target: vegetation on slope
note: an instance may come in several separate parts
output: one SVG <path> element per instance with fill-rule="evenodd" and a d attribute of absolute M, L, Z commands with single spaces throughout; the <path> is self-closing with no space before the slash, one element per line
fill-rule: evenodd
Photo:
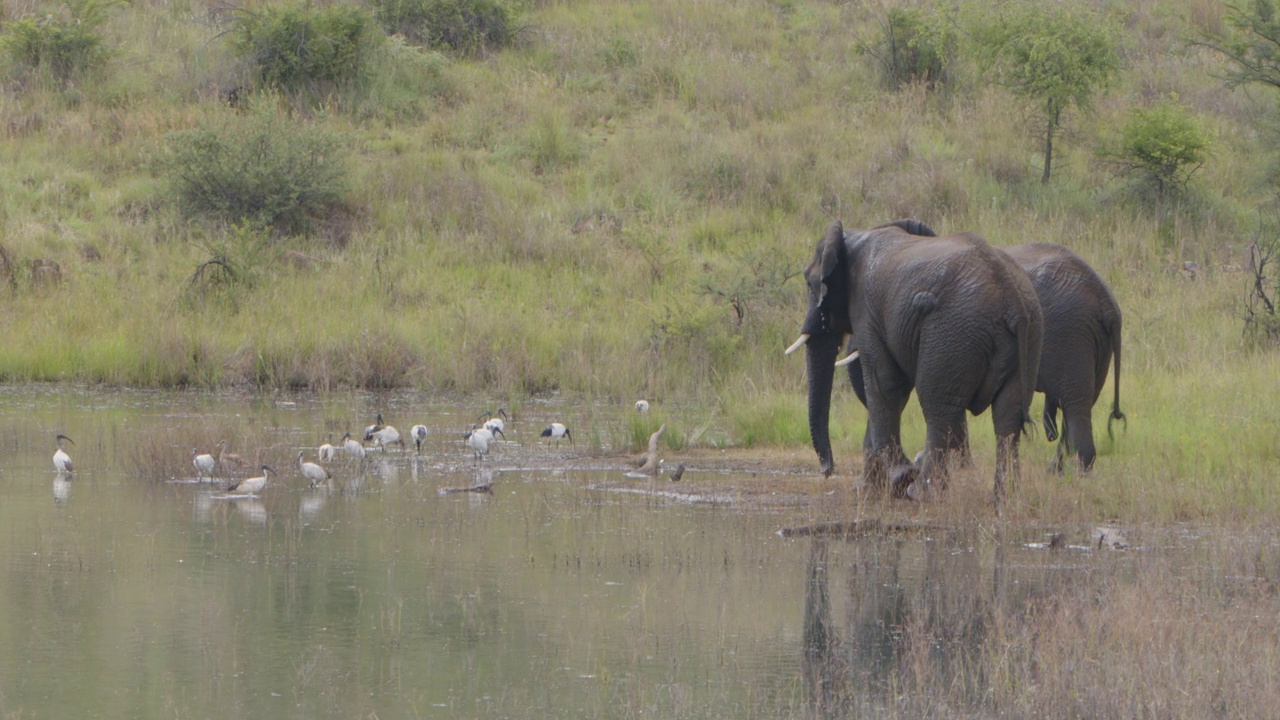
<path fill-rule="evenodd" d="M 1106 33 L 1116 70 L 1106 83 L 1085 78 L 1090 104 L 1067 103 L 1051 125 L 992 77 L 979 44 L 998 42 L 995 24 L 1037 5 L 1031 0 L 991 4 L 787 2 L 475 2 L 472 14 L 440 12 L 436 4 L 114 3 L 79 0 L 71 4 L 4 4 L 6 91 L 0 96 L 3 251 L 0 381 L 64 380 L 149 386 L 398 387 L 505 394 L 563 391 L 607 398 L 702 402 L 723 409 L 737 442 L 804 444 L 802 363 L 782 356 L 804 312 L 800 273 L 819 234 L 834 217 L 853 228 L 914 216 L 942 231 L 975 230 L 997 244 L 1061 241 L 1092 261 L 1112 285 L 1126 313 L 1125 384 L 1133 426 L 1185 410 L 1205 383 L 1223 382 L 1210 407 L 1226 409 L 1253 392 L 1241 378 L 1275 376 L 1276 356 L 1243 336 L 1250 242 L 1270 237 L 1261 222 L 1274 196 L 1273 96 L 1253 85 L 1227 88 L 1228 56 L 1193 40 L 1227 36 L 1233 27 L 1226 9 L 1214 2 L 1077 3 Z M 93 30 L 83 61 L 48 60 L 22 37 L 59 26 Z M 1114 159 L 1133 160 L 1156 120 L 1185 123 L 1190 137 L 1126 176 Z M 859 445 L 861 414 L 837 403 L 838 439 L 850 453 Z M 1169 442 L 1182 449 L 1215 421 L 1192 415 Z M 1046 126 L 1055 134 L 1049 183 L 1044 140 Z M 301 52 L 281 55 L 281 31 Z M 928 45 L 925 57 L 885 58 Z M 453 29 L 422 25 L 460 17 Z"/>

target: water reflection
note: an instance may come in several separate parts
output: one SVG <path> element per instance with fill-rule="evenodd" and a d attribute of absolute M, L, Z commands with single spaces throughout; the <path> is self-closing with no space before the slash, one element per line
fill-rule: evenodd
<path fill-rule="evenodd" d="M 842 717 L 899 704 L 905 688 L 927 685 L 924 679 L 953 678 L 961 684 L 956 698 L 980 706 L 988 680 L 980 675 L 980 656 L 986 649 L 998 616 L 1020 616 L 1034 598 L 1052 595 L 1060 584 L 1080 570 L 1057 555 L 1028 556 L 1013 573 L 1007 561 L 1010 543 L 999 537 L 981 544 L 973 531 L 939 531 L 935 537 L 866 537 L 837 545 L 839 552 L 833 560 L 829 540 L 811 540 L 806 565 L 802 657 L 808 709 L 813 717 Z M 843 582 L 832 594 L 833 575 Z"/>
<path fill-rule="evenodd" d="M 66 503 L 69 499 L 72 488 L 72 484 L 69 478 L 62 473 L 58 473 L 54 479 L 52 487 L 55 504 L 62 505 Z"/>
<path fill-rule="evenodd" d="M 635 411 L 530 401 L 506 426 L 512 437 L 478 465 L 456 438 L 479 404 L 410 395 L 290 398 L 291 405 L 232 395 L 71 391 L 64 394 L 0 387 L 0 527 L 7 528 L 0 560 L 0 639 L 16 652 L 0 655 L 3 706 L 37 717 L 412 717 L 425 715 L 475 717 L 829 717 L 892 714 L 911 674 L 968 672 L 966 664 L 991 638 L 994 618 L 1097 568 L 1074 556 L 1017 550 L 1019 543 L 963 531 L 832 541 L 779 539 L 773 531 L 813 508 L 744 506 L 729 492 L 717 503 L 696 504 L 620 482 L 624 467 L 593 456 L 594 470 L 578 469 L 563 460 L 598 451 L 584 438 L 556 449 L 532 440 L 553 419 L 623 438 Z M 374 452 L 364 463 L 341 456 L 330 465 L 331 483 L 312 489 L 293 461 L 318 438 L 364 425 L 375 409 L 426 423 L 432 432 L 422 452 Z M 193 483 L 190 448 L 215 446 L 224 437 L 254 462 L 282 469 L 257 498 L 228 499 L 222 489 L 231 482 Z M 49 429 L 55 425 L 77 438 L 77 479 L 55 478 L 50 502 Z M 769 482 L 701 467 L 683 491 L 715 477 L 729 483 Z"/>

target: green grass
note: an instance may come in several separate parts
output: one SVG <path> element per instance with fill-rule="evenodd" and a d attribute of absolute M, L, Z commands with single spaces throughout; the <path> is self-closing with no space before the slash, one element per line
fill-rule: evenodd
<path fill-rule="evenodd" d="M 1238 516 L 1277 511 L 1266 482 L 1276 459 L 1267 428 L 1275 428 L 1280 392 L 1276 349 L 1251 347 L 1241 338 L 1246 256 L 1260 210 L 1274 195 L 1267 179 L 1275 167 L 1265 128 L 1275 100 L 1265 92 L 1226 91 L 1220 60 L 1181 39 L 1222 23 L 1212 3 L 1099 4 L 1127 28 L 1119 80 L 1098 99 L 1094 112 L 1070 119 L 1073 134 L 1059 146 L 1053 183 L 1041 187 L 1038 150 L 1000 89 L 983 86 L 963 57 L 955 68 L 955 85 L 944 98 L 915 87 L 885 91 L 872 60 L 851 51 L 852 40 L 875 41 L 889 6 L 751 1 L 692 6 L 671 0 L 615 5 L 534 3 L 521 8 L 526 30 L 514 46 L 481 57 L 444 57 L 394 40 L 378 49 L 373 75 L 322 97 L 283 103 L 275 110 L 289 122 L 339 136 L 350 151 L 343 209 L 301 236 L 243 236 L 243 228 L 182 217 L 161 172 L 168 133 L 236 122 L 242 111 L 221 102 L 244 78 L 221 33 L 226 22 L 190 23 L 191 7 L 150 3 L 112 6 L 102 28 L 110 54 L 99 81 L 70 85 L 30 78 L 0 96 L 0 243 L 18 265 L 10 282 L 0 283 L 0 382 L 62 381 L 155 387 L 420 388 L 515 397 L 554 391 L 629 403 L 634 397 L 707 410 L 671 436 L 690 446 L 731 444 L 753 448 L 807 446 L 803 360 L 782 357 L 805 310 L 799 273 L 833 217 L 852 227 L 917 216 L 941 231 L 977 230 L 996 244 L 1053 241 L 1071 245 L 1111 283 L 1124 310 L 1124 400 L 1129 426 L 1074 498 L 1083 512 L 1168 518 Z M 1134 106 L 1175 95 L 1217 138 L 1180 203 L 1155 208 L 1095 160 Z M 832 411 L 838 469 L 855 469 L 865 417 L 844 386 Z M 191 281 L 201 263 L 223 254 L 245 271 L 235 283 L 202 284 Z M 38 288 L 25 270 L 34 258 L 54 260 L 64 275 L 59 285 Z M 1026 494 L 1031 513 L 1057 510 L 1074 493 Z M 992 454 L 988 420 L 973 420 L 975 454 Z M 1028 442 L 1028 465 L 1042 466 L 1051 452 L 1043 441 Z M 908 445 L 919 445 L 919 418 L 908 412 Z M 623 433 L 637 447 L 648 437 L 640 424 Z M 1183 261 L 1202 267 L 1198 280 L 1181 277 Z M 300 251 L 310 259 L 308 268 L 289 262 L 284 253 Z M 26 7 L 8 3 L 5 18 L 21 18 Z"/>

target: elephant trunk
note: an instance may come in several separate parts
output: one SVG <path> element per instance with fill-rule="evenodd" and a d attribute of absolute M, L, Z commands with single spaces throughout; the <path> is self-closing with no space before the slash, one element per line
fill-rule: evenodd
<path fill-rule="evenodd" d="M 829 432 L 829 415 L 836 359 L 839 349 L 839 336 L 814 334 L 806 344 L 807 354 L 809 425 L 812 444 L 819 458 L 824 476 L 830 476 L 833 470 L 833 460 Z"/>

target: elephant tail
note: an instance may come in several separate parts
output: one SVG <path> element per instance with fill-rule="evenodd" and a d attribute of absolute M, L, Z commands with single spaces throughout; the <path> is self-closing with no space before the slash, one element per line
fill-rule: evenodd
<path fill-rule="evenodd" d="M 1121 321 L 1117 318 L 1111 328 L 1111 332 L 1114 349 L 1114 391 L 1113 404 L 1107 426 L 1109 439 L 1114 440 L 1112 424 L 1115 419 L 1123 421 L 1127 430 L 1127 419 L 1120 407 L 1121 346 Z"/>

